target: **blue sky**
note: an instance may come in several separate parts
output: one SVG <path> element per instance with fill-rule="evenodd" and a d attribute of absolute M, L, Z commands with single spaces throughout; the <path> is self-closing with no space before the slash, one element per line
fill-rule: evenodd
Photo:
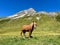
<path fill-rule="evenodd" d="M 54 12 L 60 12 L 60 0 L 0 0 L 0 17 L 4 17 L 12 15 L 22 10 L 29 9 L 29 8 L 33 8 L 37 11 L 41 11 Z"/>

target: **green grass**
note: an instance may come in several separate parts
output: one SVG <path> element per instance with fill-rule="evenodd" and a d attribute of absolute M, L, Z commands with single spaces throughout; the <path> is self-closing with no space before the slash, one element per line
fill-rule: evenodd
<path fill-rule="evenodd" d="M 27 38 L 25 39 L 18 36 L 1 36 L 0 39 L 0 45 L 60 45 L 60 36 L 41 36 L 30 38 L 31 39 Z"/>
<path fill-rule="evenodd" d="M 38 18 L 40 16 L 41 18 L 38 22 L 36 19 L 36 17 L 37 15 L 33 16 L 34 17 L 30 16 L 26 16 L 22 18 L 14 20 L 7 19 L 5 20 L 0 21 L 0 45 L 60 45 L 59 41 L 60 43 L 60 24 L 59 20 L 58 22 L 56 18 L 51 16 L 43 15 L 38 15 Z M 32 34 L 33 38 L 29 39 L 30 38 L 23 39 L 20 35 L 21 26 L 25 24 L 30 24 L 33 20 L 37 22 L 37 28 L 36 26 L 36 30 L 35 28 Z M 33 18 L 30 20 L 28 20 L 29 17 Z M 28 36 L 28 33 L 25 34 Z M 59 18 L 58 17 L 58 19 L 59 19 Z"/>

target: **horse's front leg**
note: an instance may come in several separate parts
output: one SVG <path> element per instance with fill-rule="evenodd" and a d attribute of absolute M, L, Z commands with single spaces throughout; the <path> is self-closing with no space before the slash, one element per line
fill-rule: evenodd
<path fill-rule="evenodd" d="M 29 31 L 29 37 L 32 38 L 31 33 L 32 35 L 32 31 Z"/>

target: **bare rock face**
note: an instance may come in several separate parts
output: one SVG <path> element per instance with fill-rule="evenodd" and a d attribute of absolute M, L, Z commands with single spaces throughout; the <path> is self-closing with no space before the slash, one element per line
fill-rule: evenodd
<path fill-rule="evenodd" d="M 49 14 L 47 15 L 51 16 L 55 16 L 59 15 L 55 12 L 49 12 Z"/>
<path fill-rule="evenodd" d="M 41 11 L 37 13 L 42 14 L 48 15 L 48 12 L 42 11 Z"/>
<path fill-rule="evenodd" d="M 24 17 L 26 14 L 27 16 L 32 15 L 37 12 L 33 8 L 30 8 L 26 10 L 21 11 L 11 16 L 9 16 L 6 18 L 17 19 L 18 18 Z M 28 15 L 27 15 L 28 14 Z"/>
<path fill-rule="evenodd" d="M 41 11 L 37 13 L 42 14 L 44 14 L 50 16 L 55 16 L 59 15 L 55 12 L 49 12 Z"/>

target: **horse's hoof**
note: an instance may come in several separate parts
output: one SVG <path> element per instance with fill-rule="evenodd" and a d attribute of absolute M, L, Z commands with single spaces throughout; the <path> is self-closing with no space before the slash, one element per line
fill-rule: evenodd
<path fill-rule="evenodd" d="M 30 38 L 33 38 L 31 35 Z"/>

